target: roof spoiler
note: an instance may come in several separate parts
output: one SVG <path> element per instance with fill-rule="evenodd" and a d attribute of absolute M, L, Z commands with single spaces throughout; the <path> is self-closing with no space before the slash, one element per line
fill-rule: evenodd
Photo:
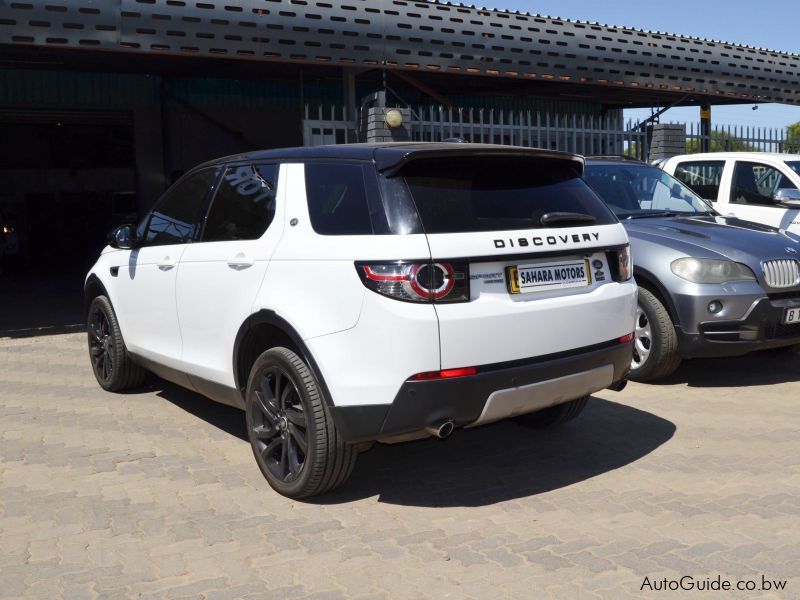
<path fill-rule="evenodd" d="M 520 157 L 555 159 L 574 162 L 579 174 L 583 174 L 585 162 L 583 156 L 567 153 L 534 148 L 530 148 L 487 146 L 482 147 L 478 144 L 466 144 L 454 143 L 452 149 L 439 147 L 430 150 L 418 149 L 411 150 L 399 156 L 395 153 L 385 153 L 377 149 L 375 155 L 375 162 L 377 170 L 387 177 L 396 176 L 406 165 L 415 160 L 448 157 L 474 156 L 491 157 Z"/>

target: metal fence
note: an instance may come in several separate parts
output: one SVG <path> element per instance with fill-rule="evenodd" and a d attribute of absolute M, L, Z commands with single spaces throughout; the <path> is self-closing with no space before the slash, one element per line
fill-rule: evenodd
<path fill-rule="evenodd" d="M 649 138 L 636 121 L 623 122 L 622 111 L 611 111 L 606 116 L 553 114 L 531 111 L 511 111 L 488 109 L 472 109 L 431 106 L 412 108 L 409 129 L 410 138 L 415 141 L 441 141 L 452 138 L 460 138 L 470 142 L 543 148 L 577 153 L 588 156 L 608 155 L 613 156 L 625 155 L 643 160 L 649 160 Z M 763 128 L 744 126 L 719 126 L 713 129 L 709 136 L 702 136 L 699 123 L 687 123 L 686 128 L 686 153 L 701 152 L 703 139 L 708 139 L 710 151 L 752 151 L 800 153 L 800 139 L 791 140 L 786 128 Z M 356 119 L 345 119 L 346 111 L 345 107 L 311 107 L 306 106 L 303 124 L 304 144 L 308 146 L 365 141 L 365 133 L 360 135 Z"/>
<path fill-rule="evenodd" d="M 347 119 L 347 111 L 345 107 L 341 106 L 316 107 L 312 108 L 306 104 L 303 125 L 303 146 L 314 146 L 332 144 L 354 143 L 359 141 L 356 121 Z"/>
<path fill-rule="evenodd" d="M 712 129 L 710 135 L 702 136 L 700 123 L 686 123 L 687 153 L 697 153 L 702 151 L 703 141 L 708 140 L 709 151 L 713 152 L 732 151 L 759 152 L 787 152 L 796 153 L 800 152 L 800 140 L 790 140 L 787 128 L 768 128 L 744 126 L 718 126 Z"/>
<path fill-rule="evenodd" d="M 461 138 L 470 142 L 543 148 L 571 152 L 586 155 L 613 155 L 630 154 L 637 157 L 646 156 L 646 138 L 642 132 L 633 130 L 630 123 L 624 127 L 621 111 L 614 111 L 605 116 L 581 115 L 564 115 L 527 111 L 509 111 L 489 109 L 476 109 L 439 107 L 420 107 L 412 110 L 411 135 L 415 141 L 439 141 L 450 138 Z"/>
<path fill-rule="evenodd" d="M 432 106 L 411 108 L 410 136 L 413 141 L 441 141 L 452 138 L 460 138 L 470 142 L 544 148 L 588 155 L 612 155 L 629 154 L 638 158 L 647 158 L 647 143 L 645 133 L 633 129 L 631 121 L 625 128 L 620 111 L 614 111 L 605 116 L 552 114 L 530 111 L 511 111 L 488 109 L 469 109 Z M 357 121 L 345 119 L 346 110 L 342 107 L 319 107 L 313 108 L 306 106 L 303 127 L 304 145 L 311 146 L 325 144 L 364 141 L 357 131 Z"/>

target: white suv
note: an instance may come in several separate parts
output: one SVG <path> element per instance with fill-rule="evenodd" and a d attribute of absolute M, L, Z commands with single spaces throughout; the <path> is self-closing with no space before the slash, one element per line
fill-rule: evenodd
<path fill-rule="evenodd" d="M 418 143 L 338 146 L 267 151 L 222 159 L 195 168 L 170 188 L 138 226 L 117 227 L 85 282 L 89 348 L 96 379 L 105 390 L 120 391 L 142 383 L 146 370 L 226 404 L 243 408 L 255 459 L 272 488 L 289 497 L 305 497 L 329 491 L 347 480 L 359 451 L 372 441 L 393 442 L 433 435 L 446 438 L 455 427 L 480 425 L 515 415 L 533 427 L 563 423 L 581 412 L 590 393 L 608 387 L 622 389 L 630 365 L 636 300 L 626 233 L 613 214 L 581 179 L 584 161 L 576 156 L 539 150 L 479 145 Z"/>

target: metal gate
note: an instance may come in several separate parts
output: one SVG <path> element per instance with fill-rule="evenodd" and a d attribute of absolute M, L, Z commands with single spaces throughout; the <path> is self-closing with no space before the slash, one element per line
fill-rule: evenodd
<path fill-rule="evenodd" d="M 411 140 L 436 142 L 452 138 L 460 138 L 469 142 L 544 148 L 588 155 L 628 155 L 643 159 L 647 158 L 647 142 L 645 133 L 634 129 L 631 123 L 624 126 L 621 111 L 610 111 L 606 116 L 554 114 L 530 111 L 511 111 L 488 109 L 454 108 L 433 106 L 412 108 L 410 123 Z M 318 107 L 313 109 L 306 106 L 303 127 L 304 145 L 309 146 L 366 141 L 366 135 L 357 131 L 357 121 L 344 119 L 345 107 Z"/>

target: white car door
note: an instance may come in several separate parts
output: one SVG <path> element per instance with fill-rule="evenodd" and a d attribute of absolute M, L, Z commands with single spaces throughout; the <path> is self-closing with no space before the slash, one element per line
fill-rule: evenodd
<path fill-rule="evenodd" d="M 784 171 L 776 165 L 756 160 L 737 160 L 733 161 L 730 182 L 730 188 L 728 211 L 745 220 L 753 221 L 800 233 L 800 224 L 796 223 L 800 214 L 800 210 L 786 208 L 774 203 L 773 195 L 777 189 L 797 189 L 796 185 Z"/>
<path fill-rule="evenodd" d="M 121 263 L 112 267 L 112 276 L 116 268 L 117 285 L 116 306 L 128 350 L 160 364 L 174 368 L 178 368 L 181 352 L 181 340 L 175 304 L 175 287 L 178 261 L 197 233 L 208 194 L 215 177 L 214 169 L 207 169 L 185 176 L 161 198 L 139 228 L 137 247 L 129 252 L 120 253 Z"/>
<path fill-rule="evenodd" d="M 242 323 L 250 316 L 252 307 L 265 276 L 269 261 L 283 232 L 283 208 L 285 192 L 278 176 L 278 165 L 257 163 L 227 167 L 221 178 L 207 214 L 200 242 L 188 246 L 181 256 L 177 277 L 177 309 L 183 343 L 182 370 L 196 377 L 231 388 L 235 387 L 232 359 L 236 335 Z"/>

